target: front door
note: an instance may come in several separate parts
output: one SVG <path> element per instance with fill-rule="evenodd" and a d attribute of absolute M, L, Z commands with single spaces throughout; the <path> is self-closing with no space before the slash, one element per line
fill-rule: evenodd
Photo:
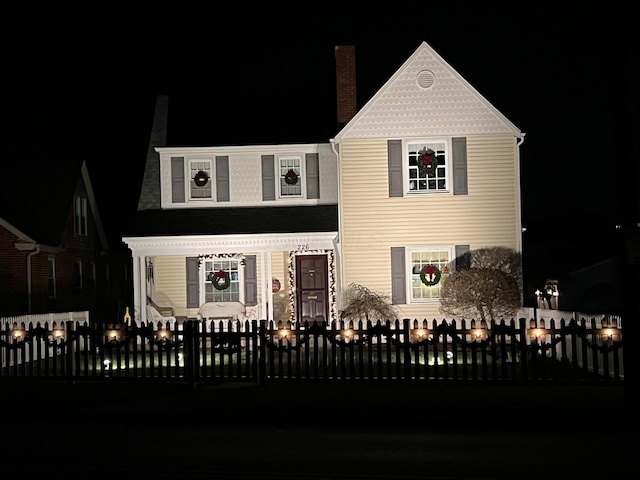
<path fill-rule="evenodd" d="M 328 290 L 327 255 L 298 255 L 296 259 L 296 302 L 297 300 L 296 318 L 299 325 L 304 325 L 305 322 L 322 324 L 327 321 L 328 303 Z"/>

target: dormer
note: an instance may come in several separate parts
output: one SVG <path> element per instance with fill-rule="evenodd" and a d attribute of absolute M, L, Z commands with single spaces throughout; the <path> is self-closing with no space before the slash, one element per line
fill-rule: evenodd
<path fill-rule="evenodd" d="M 307 205 L 337 203 L 337 159 L 329 144 L 300 144 L 294 145 L 203 147 L 156 147 L 160 160 L 161 208 L 211 208 L 222 207 Z"/>

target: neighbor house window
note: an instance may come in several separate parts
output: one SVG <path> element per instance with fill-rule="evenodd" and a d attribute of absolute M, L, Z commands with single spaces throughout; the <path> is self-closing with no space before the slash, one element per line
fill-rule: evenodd
<path fill-rule="evenodd" d="M 82 289 L 83 287 L 83 263 L 81 259 L 76 259 L 75 264 L 75 288 L 78 289 Z"/>
<path fill-rule="evenodd" d="M 89 268 L 89 280 L 88 278 L 89 286 L 88 284 L 90 291 L 91 295 L 96 295 L 97 291 L 96 284 L 96 265 L 95 263 L 91 262 Z"/>
<path fill-rule="evenodd" d="M 447 142 L 443 140 L 442 141 L 412 142 L 407 144 L 408 166 L 409 191 L 416 192 L 448 191 L 448 151 Z M 418 164 L 422 156 L 421 152 L 430 150 L 434 152 L 437 162 L 437 166 L 432 174 L 421 172 Z"/>
<path fill-rule="evenodd" d="M 278 158 L 279 172 L 280 197 L 302 197 L 302 184 L 303 180 L 302 169 L 302 156 L 282 156 Z"/>
<path fill-rule="evenodd" d="M 56 275 L 55 260 L 55 256 L 49 254 L 48 259 L 48 294 L 49 298 L 56 298 Z"/>
<path fill-rule="evenodd" d="M 440 294 L 443 283 L 450 273 L 450 263 L 454 258 L 454 247 L 437 247 L 433 248 L 409 248 L 407 257 L 410 263 L 411 279 L 411 301 L 419 301 L 440 298 Z M 421 278 L 421 272 L 424 267 L 428 271 L 433 271 L 432 267 L 436 267 L 440 273 L 440 280 L 436 285 L 429 286 L 424 283 Z M 428 280 L 433 280 L 436 275 L 424 277 Z"/>
<path fill-rule="evenodd" d="M 242 283 L 240 266 L 240 261 L 233 259 L 214 259 L 204 261 L 203 277 L 201 281 L 205 284 L 203 290 L 205 297 L 203 302 L 223 302 L 242 301 L 241 294 L 241 287 Z M 223 290 L 217 290 L 209 279 L 222 269 L 225 272 L 229 275 L 230 281 L 229 287 Z"/>
<path fill-rule="evenodd" d="M 190 199 L 211 199 L 213 195 L 213 169 L 211 160 L 192 160 L 188 162 L 188 167 L 190 186 Z"/>
<path fill-rule="evenodd" d="M 74 231 L 76 235 L 81 236 L 87 236 L 87 199 L 80 196 L 76 196 L 74 203 Z"/>

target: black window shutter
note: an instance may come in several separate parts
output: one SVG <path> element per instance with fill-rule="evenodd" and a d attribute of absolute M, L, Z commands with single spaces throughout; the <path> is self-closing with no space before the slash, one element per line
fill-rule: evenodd
<path fill-rule="evenodd" d="M 470 245 L 455 245 L 455 253 L 456 257 L 455 262 L 455 269 L 461 269 L 470 268 Z"/>
<path fill-rule="evenodd" d="M 186 274 L 187 304 L 187 308 L 197 308 L 200 306 L 199 293 L 199 264 L 198 257 L 186 257 Z"/>
<path fill-rule="evenodd" d="M 257 264 L 256 255 L 250 255 L 245 257 L 245 274 L 244 278 L 245 286 L 245 306 L 253 306 L 257 305 Z"/>
<path fill-rule="evenodd" d="M 262 161 L 262 196 L 264 201 L 275 200 L 275 180 L 274 159 L 274 155 L 262 155 L 261 159 Z"/>
<path fill-rule="evenodd" d="M 185 185 L 184 162 L 184 157 L 171 157 L 171 177 L 172 203 L 185 203 Z"/>
<path fill-rule="evenodd" d="M 391 266 L 392 288 L 392 304 L 406 304 L 406 285 L 405 262 L 405 247 L 391 247 Z"/>
<path fill-rule="evenodd" d="M 388 140 L 388 173 L 389 193 L 389 197 L 403 197 L 403 177 L 402 144 L 402 140 Z"/>
<path fill-rule="evenodd" d="M 215 171 L 216 179 L 216 193 L 218 202 L 226 202 L 230 201 L 229 186 L 229 156 L 216 156 L 216 163 Z"/>
<path fill-rule="evenodd" d="M 467 145 L 465 137 L 452 138 L 453 172 L 453 195 L 468 195 L 467 167 Z"/>
<path fill-rule="evenodd" d="M 306 181 L 307 199 L 320 199 L 319 182 L 319 161 L 317 153 L 306 154 Z"/>

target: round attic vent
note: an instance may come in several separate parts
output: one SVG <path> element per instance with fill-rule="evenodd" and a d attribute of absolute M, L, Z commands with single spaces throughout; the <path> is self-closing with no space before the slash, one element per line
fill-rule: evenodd
<path fill-rule="evenodd" d="M 434 73 L 428 70 L 424 70 L 419 72 L 417 76 L 417 82 L 420 87 L 426 89 L 430 88 L 433 84 L 435 79 Z"/>

